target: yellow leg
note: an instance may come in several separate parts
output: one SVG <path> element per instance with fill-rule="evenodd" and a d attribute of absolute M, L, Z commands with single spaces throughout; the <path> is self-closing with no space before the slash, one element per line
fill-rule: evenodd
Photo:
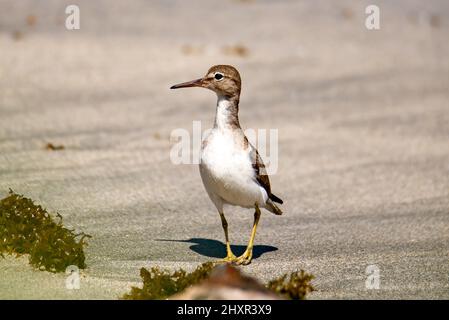
<path fill-rule="evenodd" d="M 261 213 L 257 203 L 255 205 L 254 221 L 252 230 L 251 234 L 247 248 L 243 254 L 239 257 L 237 258 L 236 263 L 239 264 L 247 265 L 251 263 L 255 236 L 256 234 L 257 227 L 260 219 Z"/>
<path fill-rule="evenodd" d="M 226 246 L 226 248 L 227 256 L 223 259 L 218 262 L 232 262 L 236 260 L 237 258 L 233 253 L 231 249 L 230 244 L 228 233 L 228 224 L 225 218 L 224 213 L 220 212 L 219 212 L 222 224 L 223 229 L 225 234 Z"/>

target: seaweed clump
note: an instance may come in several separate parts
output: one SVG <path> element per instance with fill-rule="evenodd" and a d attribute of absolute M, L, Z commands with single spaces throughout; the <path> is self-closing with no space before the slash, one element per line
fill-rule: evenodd
<path fill-rule="evenodd" d="M 305 272 L 303 269 L 299 271 L 293 272 L 289 275 L 285 274 L 278 278 L 271 281 L 267 284 L 267 288 L 277 294 L 289 299 L 298 300 L 304 300 L 307 294 L 315 290 L 310 281 L 313 280 L 314 276 Z"/>
<path fill-rule="evenodd" d="M 190 287 L 198 284 L 204 280 L 209 279 L 214 270 L 215 264 L 211 262 L 200 264 L 192 273 L 188 273 L 184 270 L 180 269 L 172 273 L 166 270 L 162 270 L 158 267 L 153 267 L 149 270 L 141 267 L 140 274 L 143 284 L 143 288 L 132 287 L 130 292 L 124 295 L 121 299 L 132 300 L 155 300 L 166 299 L 185 290 Z M 285 299 L 304 300 L 307 294 L 315 290 L 311 283 L 314 276 L 305 272 L 303 269 L 290 274 L 286 274 L 269 282 L 265 286 L 268 290 Z M 248 284 L 243 282 L 240 285 L 242 289 L 248 289 Z M 223 285 L 230 281 L 222 278 Z"/>
<path fill-rule="evenodd" d="M 149 270 L 142 268 L 140 270 L 140 275 L 143 282 L 143 288 L 132 287 L 130 293 L 124 295 L 122 299 L 131 300 L 158 300 L 165 299 L 184 290 L 188 287 L 197 284 L 201 281 L 208 278 L 212 271 L 214 266 L 211 262 L 201 264 L 193 272 L 189 273 L 182 269 L 180 269 L 172 273 L 166 270 L 162 270 L 158 267 L 153 267 Z"/>
<path fill-rule="evenodd" d="M 4 257 L 4 254 L 14 254 L 18 256 L 29 254 L 29 260 L 30 264 L 41 270 L 53 272 L 64 272 L 68 266 L 75 265 L 82 269 L 86 268 L 85 257 L 83 249 L 86 244 L 83 240 L 90 235 L 82 234 L 75 234 L 73 230 L 69 230 L 62 225 L 62 216 L 58 213 L 55 215 L 60 219 L 56 223 L 52 216 L 43 208 L 39 205 L 34 204 L 32 200 L 15 193 L 11 189 L 9 195 L 0 201 L 0 255 Z"/>

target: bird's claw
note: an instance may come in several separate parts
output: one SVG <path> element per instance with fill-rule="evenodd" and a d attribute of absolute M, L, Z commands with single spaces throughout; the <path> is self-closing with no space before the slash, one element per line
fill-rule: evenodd
<path fill-rule="evenodd" d="M 228 254 L 226 257 L 215 262 L 218 263 L 234 263 L 238 258 L 233 254 Z"/>
<path fill-rule="evenodd" d="M 240 265 L 248 265 L 251 263 L 252 259 L 252 250 L 250 251 L 246 251 L 234 261 L 235 264 Z"/>

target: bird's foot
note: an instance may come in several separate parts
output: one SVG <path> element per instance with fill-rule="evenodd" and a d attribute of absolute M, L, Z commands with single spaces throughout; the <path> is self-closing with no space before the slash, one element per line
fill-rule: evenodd
<path fill-rule="evenodd" d="M 220 263 L 234 263 L 238 258 L 232 253 L 228 253 L 228 255 L 224 258 L 217 261 L 215 262 Z"/>
<path fill-rule="evenodd" d="M 245 252 L 234 261 L 237 265 L 248 265 L 251 263 L 252 259 L 252 249 L 250 250 L 247 249 Z"/>

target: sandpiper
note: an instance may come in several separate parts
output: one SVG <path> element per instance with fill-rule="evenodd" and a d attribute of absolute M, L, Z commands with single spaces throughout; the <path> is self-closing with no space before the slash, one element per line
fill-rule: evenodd
<path fill-rule="evenodd" d="M 283 213 L 274 202 L 282 204 L 284 202 L 272 193 L 268 176 L 263 162 L 257 150 L 248 140 L 240 126 L 238 117 L 239 101 L 241 89 L 241 79 L 239 73 L 234 67 L 227 65 L 217 65 L 210 68 L 203 78 L 175 85 L 169 89 L 174 89 L 190 87 L 202 87 L 214 91 L 217 95 L 216 115 L 213 129 L 209 133 L 202 142 L 199 167 L 202 180 L 208 194 L 217 209 L 220 216 L 225 235 L 227 255 L 222 261 L 245 265 L 251 263 L 254 240 L 261 213 L 260 208 L 264 208 L 278 216 Z M 228 233 L 228 226 L 223 209 L 225 204 L 250 208 L 255 208 L 253 227 L 247 248 L 240 257 L 236 257 L 231 249 Z"/>

